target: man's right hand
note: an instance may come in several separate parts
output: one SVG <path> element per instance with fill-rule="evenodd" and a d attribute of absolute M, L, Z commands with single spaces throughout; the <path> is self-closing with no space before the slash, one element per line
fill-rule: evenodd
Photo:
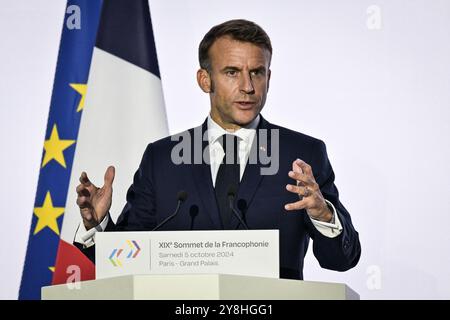
<path fill-rule="evenodd" d="M 77 205 L 79 206 L 83 222 L 87 230 L 95 227 L 100 224 L 110 209 L 112 201 L 112 185 L 115 174 L 115 168 L 111 165 L 105 172 L 103 188 L 99 188 L 92 184 L 87 176 L 86 172 L 82 172 L 80 179 L 80 183 L 76 189 L 78 195 L 77 200 Z"/>

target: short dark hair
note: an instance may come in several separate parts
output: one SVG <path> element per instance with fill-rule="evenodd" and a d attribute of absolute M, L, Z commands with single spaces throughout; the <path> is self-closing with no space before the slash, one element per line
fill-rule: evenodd
<path fill-rule="evenodd" d="M 272 56 L 272 48 L 270 39 L 266 32 L 261 27 L 255 23 L 244 19 L 236 19 L 234 20 L 230 20 L 213 27 L 208 31 L 200 43 L 199 48 L 199 63 L 201 68 L 210 71 L 209 49 L 218 38 L 225 36 L 229 36 L 234 40 L 251 43 L 263 48 L 267 49 Z"/>

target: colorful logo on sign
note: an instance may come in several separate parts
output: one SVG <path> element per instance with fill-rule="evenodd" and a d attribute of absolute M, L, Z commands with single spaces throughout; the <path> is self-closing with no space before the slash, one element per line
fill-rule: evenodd
<path fill-rule="evenodd" d="M 124 260 L 135 259 L 139 254 L 141 250 L 138 244 L 135 240 L 126 240 L 127 246 L 129 247 L 129 251 L 127 250 L 127 254 L 121 254 L 126 250 L 121 248 L 117 248 L 113 249 L 109 257 L 110 262 L 111 262 L 114 267 L 121 267 L 123 266 Z"/>

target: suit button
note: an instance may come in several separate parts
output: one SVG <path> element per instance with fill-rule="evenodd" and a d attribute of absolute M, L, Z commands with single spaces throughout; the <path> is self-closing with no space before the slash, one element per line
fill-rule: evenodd
<path fill-rule="evenodd" d="M 345 239 L 343 247 L 344 249 L 348 249 L 349 247 L 349 242 L 350 241 L 346 240 Z"/>

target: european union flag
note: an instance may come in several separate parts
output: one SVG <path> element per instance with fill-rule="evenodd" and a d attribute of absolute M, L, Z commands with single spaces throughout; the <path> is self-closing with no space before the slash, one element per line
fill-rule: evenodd
<path fill-rule="evenodd" d="M 44 145 L 41 165 L 25 262 L 19 295 L 19 299 L 40 299 L 42 286 L 50 285 L 52 281 L 57 251 L 60 240 L 60 233 L 65 207 L 72 166 L 86 91 L 93 49 L 95 44 L 102 4 L 102 0 L 68 0 L 66 8 L 50 108 Z"/>

